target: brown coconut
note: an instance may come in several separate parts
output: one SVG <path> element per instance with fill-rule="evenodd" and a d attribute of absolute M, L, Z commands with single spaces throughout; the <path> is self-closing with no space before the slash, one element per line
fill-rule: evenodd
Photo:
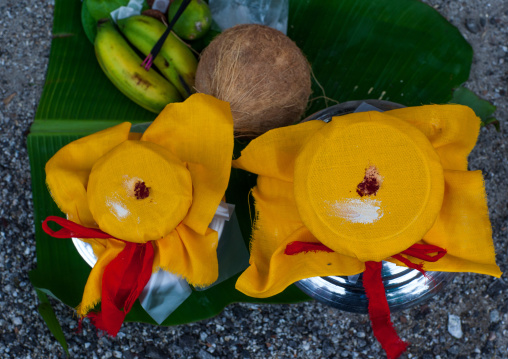
<path fill-rule="evenodd" d="M 311 90 L 310 64 L 295 43 L 280 31 L 262 25 L 246 24 L 233 27 L 218 35 L 201 54 L 196 74 L 195 87 L 198 92 L 205 93 L 230 103 L 234 124 L 235 135 L 254 137 L 274 128 L 289 125 L 299 120 L 304 113 Z"/>

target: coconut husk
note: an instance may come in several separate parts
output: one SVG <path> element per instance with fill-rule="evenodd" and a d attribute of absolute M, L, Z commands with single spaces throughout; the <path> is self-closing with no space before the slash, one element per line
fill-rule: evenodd
<path fill-rule="evenodd" d="M 289 125 L 299 120 L 304 113 L 311 90 L 310 65 L 301 51 L 291 39 L 279 31 L 263 25 L 246 24 L 233 27 L 218 35 L 202 53 L 197 69 L 195 87 L 197 91 L 208 94 L 230 103 L 234 122 L 235 135 L 254 137 L 274 128 Z"/>

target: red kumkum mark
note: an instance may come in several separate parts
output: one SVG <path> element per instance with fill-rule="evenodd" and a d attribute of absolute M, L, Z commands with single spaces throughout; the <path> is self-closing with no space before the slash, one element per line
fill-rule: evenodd
<path fill-rule="evenodd" d="M 364 178 L 362 182 L 358 185 L 356 191 L 361 197 L 366 196 L 376 195 L 381 186 L 383 179 L 374 165 L 371 165 L 366 169 Z"/>
<path fill-rule="evenodd" d="M 145 182 L 141 181 L 137 181 L 134 187 L 134 194 L 137 200 L 138 199 L 144 199 L 148 197 L 149 195 L 150 189 L 151 188 L 146 186 Z"/>

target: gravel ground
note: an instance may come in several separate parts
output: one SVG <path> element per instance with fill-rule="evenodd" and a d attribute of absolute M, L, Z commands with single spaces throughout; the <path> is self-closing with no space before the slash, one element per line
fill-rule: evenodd
<path fill-rule="evenodd" d="M 34 116 L 44 83 L 50 48 L 53 7 L 52 1 L 24 0 L 1 0 L 0 5 L 0 145 L 2 155 L 0 159 L 0 252 L 0 358 L 61 358 L 65 355 L 37 312 L 37 297 L 28 280 L 28 272 L 36 266 L 29 165 L 25 139 Z M 116 338 L 99 337 L 87 321 L 81 334 L 75 335 L 77 323 L 74 311 L 56 301 L 52 301 L 69 345 L 71 358 L 290 358 L 373 358 L 384 357 L 381 347 L 373 337 L 367 316 L 344 313 L 314 302 L 295 305 L 261 305 L 239 304 L 229 306 L 217 317 L 197 323 L 166 328 L 134 323 L 125 324 Z M 508 190 L 507 109 L 508 51 L 508 3 L 504 0 L 427 0 L 430 4 L 459 29 L 475 49 L 475 59 L 467 87 L 499 107 L 496 115 L 502 124 L 502 132 L 497 132 L 492 128 L 482 129 L 477 147 L 470 157 L 470 168 L 482 170 L 486 181 L 498 263 L 503 271 L 507 271 L 508 229 L 508 211 L 506 197 Z M 400 337 L 413 343 L 401 358 L 508 358 L 508 284 L 507 280 L 472 274 L 461 274 L 441 293 L 425 304 L 391 315 Z M 459 317 L 463 334 L 461 338 L 452 337 L 448 329 L 450 314 Z"/>

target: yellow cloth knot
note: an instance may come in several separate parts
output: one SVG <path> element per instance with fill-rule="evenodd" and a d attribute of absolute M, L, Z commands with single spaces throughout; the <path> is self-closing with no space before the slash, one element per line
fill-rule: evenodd
<path fill-rule="evenodd" d="M 388 260 L 400 265 L 405 265 L 392 257 L 417 243 L 431 245 L 446 249 L 448 253 L 436 263 L 426 262 L 425 269 L 432 271 L 475 272 L 499 277 L 501 273 L 496 263 L 481 171 L 467 171 L 467 157 L 474 146 L 479 132 L 480 121 L 469 107 L 454 105 L 432 105 L 394 110 L 382 113 L 374 112 L 356 113 L 334 118 L 328 123 L 313 121 L 269 131 L 251 142 L 242 152 L 241 157 L 233 162 L 233 166 L 258 174 L 257 184 L 252 192 L 255 200 L 256 216 L 251 243 L 250 265 L 237 281 L 237 289 L 252 297 L 267 297 L 277 294 L 296 281 L 315 276 L 352 275 L 365 271 L 365 261 Z M 284 250 L 292 242 L 320 243 L 334 251 L 318 251 L 287 255 Z"/>
<path fill-rule="evenodd" d="M 52 197 L 68 219 L 86 227 L 98 228 L 114 237 L 130 242 L 142 243 L 153 241 L 155 252 L 153 270 L 162 269 L 180 275 L 197 287 L 212 284 L 218 278 L 218 265 L 216 253 L 219 235 L 208 227 L 225 193 L 229 179 L 233 149 L 233 122 L 228 103 L 203 94 L 195 94 L 182 103 L 169 104 L 143 134 L 130 133 L 131 124 L 126 122 L 72 142 L 58 151 L 46 164 L 46 181 Z M 124 242 L 113 239 L 86 239 L 92 246 L 98 259 L 88 278 L 79 312 L 82 317 L 101 300 L 101 280 L 104 269 L 125 247 Z"/>

